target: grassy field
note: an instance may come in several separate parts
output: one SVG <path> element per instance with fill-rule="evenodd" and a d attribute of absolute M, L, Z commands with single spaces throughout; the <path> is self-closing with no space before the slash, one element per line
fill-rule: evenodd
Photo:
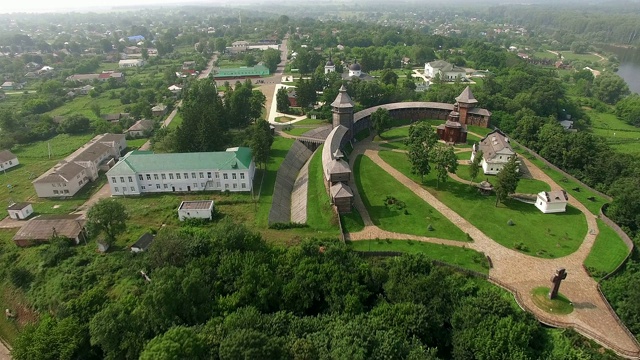
<path fill-rule="evenodd" d="M 617 151 L 624 153 L 635 154 L 640 154 L 640 128 L 630 125 L 616 117 L 614 114 L 597 112 L 593 110 L 586 111 L 592 120 L 592 127 L 590 130 L 593 134 L 604 138 L 607 144 Z"/>
<path fill-rule="evenodd" d="M 436 210 L 392 177 L 367 157 L 359 156 L 355 163 L 354 174 L 359 192 L 374 224 L 385 230 L 401 233 L 463 241 L 467 241 L 466 235 L 457 227 Z M 386 205 L 385 200 L 389 195 L 406 204 L 406 208 L 400 210 L 394 205 Z M 427 229 L 431 224 L 433 231 Z M 397 154 L 404 157 L 404 154 Z"/>
<path fill-rule="evenodd" d="M 341 220 L 343 228 L 345 232 L 357 232 L 363 230 L 365 226 L 361 216 L 358 211 L 353 207 L 351 213 L 341 215 Z"/>
<path fill-rule="evenodd" d="M 286 133 L 295 136 L 300 136 L 309 131 L 313 130 L 315 128 L 309 127 L 292 127 L 283 131 Z"/>
<path fill-rule="evenodd" d="M 349 246 L 354 250 L 361 251 L 396 251 L 408 253 L 421 253 L 431 259 L 440 261 L 485 274 L 488 274 L 488 264 L 485 256 L 478 252 L 467 248 L 442 245 L 411 240 L 391 240 L 374 239 L 370 240 L 348 242 Z"/>
<path fill-rule="evenodd" d="M 144 138 L 138 138 L 140 139 L 135 139 L 127 140 L 127 147 L 129 150 L 138 149 L 148 141 L 150 139 Z"/>
<path fill-rule="evenodd" d="M 310 119 L 308 118 L 295 123 L 295 124 L 299 126 L 312 125 L 328 125 L 330 122 L 320 119 Z"/>
<path fill-rule="evenodd" d="M 533 53 L 533 57 L 540 59 L 546 59 L 559 60 L 559 57 L 556 55 L 552 53 L 545 51 L 540 51 Z"/>
<path fill-rule="evenodd" d="M 99 104 L 101 114 L 108 114 L 125 112 L 125 105 L 122 104 L 119 98 L 111 99 L 110 100 L 108 92 L 104 92 L 97 97 L 93 98 L 87 95 L 83 96 L 79 96 L 59 107 L 47 113 L 52 116 L 66 116 L 78 114 L 84 115 L 90 118 L 96 118 L 96 116 L 91 109 L 91 104 Z"/>
<path fill-rule="evenodd" d="M 539 287 L 532 290 L 531 294 L 533 302 L 541 309 L 548 313 L 555 314 L 562 314 L 560 315 L 568 314 L 572 312 L 574 307 L 570 300 L 563 295 L 559 293 L 555 299 L 551 300 L 547 297 L 550 289 L 547 287 Z"/>
<path fill-rule="evenodd" d="M 409 148 L 405 145 L 404 140 L 395 140 L 397 141 L 393 141 L 386 143 L 380 143 L 379 145 L 384 148 L 391 149 L 406 150 Z"/>
<path fill-rule="evenodd" d="M 33 202 L 34 212 L 50 214 L 68 213 L 74 210 L 87 199 L 92 192 L 104 183 L 104 176 L 84 189 L 71 199 L 39 199 L 31 182 L 66 156 L 79 148 L 90 139 L 93 135 L 58 135 L 50 140 L 38 142 L 27 145 L 17 145 L 11 150 L 19 159 L 20 165 L 0 174 L 0 201 L 6 204 L 13 202 L 29 201 Z M 47 144 L 50 144 L 52 156 L 49 160 Z"/>
<path fill-rule="evenodd" d="M 467 125 L 467 128 L 468 132 L 477 134 L 483 136 L 483 137 L 493 131 L 493 129 L 478 126 L 472 125 Z M 474 136 L 479 142 L 480 138 L 476 137 L 472 134 L 468 134 L 468 139 L 472 136 Z"/>
<path fill-rule="evenodd" d="M 291 147 L 295 139 L 290 139 L 276 136 L 272 145 L 270 156 L 264 176 L 256 218 L 256 225 L 261 228 L 268 228 L 268 215 L 271 207 L 273 192 L 275 184 L 276 174 L 290 147 Z"/>
<path fill-rule="evenodd" d="M 584 262 L 584 265 L 589 271 L 594 278 L 598 279 L 614 270 L 625 258 L 629 251 L 625 244 L 615 231 L 599 219 L 598 222 L 599 233 L 591 250 L 588 256 Z"/>
<path fill-rule="evenodd" d="M 167 128 L 171 129 L 175 129 L 176 128 L 183 123 L 183 119 L 180 111 L 178 111 L 172 120 L 167 127 Z"/>
<path fill-rule="evenodd" d="M 546 166 L 543 162 L 532 156 L 528 156 L 526 155 L 528 159 L 567 191 L 569 195 L 575 198 L 579 201 L 590 211 L 597 216 L 601 207 L 608 202 L 606 199 L 589 190 L 585 187 L 567 178 L 560 173 Z M 593 198 L 594 200 L 589 200 L 589 198 Z"/>
<path fill-rule="evenodd" d="M 532 194 L 536 194 L 542 191 L 551 191 L 550 186 L 546 183 L 542 181 L 534 179 L 521 178 L 518 184 L 516 191 L 517 193 Z M 469 169 L 470 165 L 460 165 L 459 163 L 456 173 L 459 177 L 467 181 L 471 181 L 471 178 L 469 174 Z M 480 182 L 487 179 L 491 182 L 495 183 L 495 176 L 489 175 L 483 175 L 481 168 L 475 182 Z"/>
<path fill-rule="evenodd" d="M 322 164 L 322 146 L 315 151 L 310 161 L 308 171 L 307 212 L 307 225 L 317 232 L 317 236 L 338 236 L 340 233 L 337 216 L 333 210 L 324 184 Z"/>
<path fill-rule="evenodd" d="M 577 60 L 591 62 L 598 62 L 601 60 L 598 56 L 591 54 L 577 54 L 570 51 L 561 51 L 562 56 L 567 60 L 572 61 Z"/>
<path fill-rule="evenodd" d="M 509 248 L 516 248 L 530 255 L 548 258 L 553 258 L 567 255 L 578 249 L 587 231 L 587 226 L 585 216 L 575 208 L 568 206 L 566 213 L 556 214 L 543 214 L 533 205 L 524 203 L 514 200 L 507 200 L 505 204 L 495 205 L 495 196 L 485 196 L 481 195 L 467 184 L 452 181 L 442 184 L 436 190 L 436 180 L 433 173 L 424 178 L 423 186 L 446 205 L 462 216 L 492 239 Z M 380 156 L 389 164 L 419 184 L 421 177 L 411 174 L 410 163 L 404 159 L 404 154 L 387 151 L 381 151 Z M 513 222 L 514 226 L 508 226 L 509 219 Z"/>

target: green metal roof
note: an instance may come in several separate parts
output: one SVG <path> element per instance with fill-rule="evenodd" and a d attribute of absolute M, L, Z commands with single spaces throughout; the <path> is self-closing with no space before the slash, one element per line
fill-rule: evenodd
<path fill-rule="evenodd" d="M 226 77 L 256 76 L 269 75 L 270 73 L 268 68 L 262 64 L 258 64 L 258 65 L 251 67 L 227 68 L 220 68 L 214 76 L 215 78 Z"/>
<path fill-rule="evenodd" d="M 176 171 L 217 170 L 244 170 L 250 168 L 252 160 L 252 154 L 250 149 L 245 147 L 239 147 L 235 148 L 230 148 L 225 151 L 217 152 L 171 153 L 156 154 L 150 151 L 132 151 L 128 153 L 108 171 L 108 175 L 129 175 L 137 173 L 153 172 Z"/>

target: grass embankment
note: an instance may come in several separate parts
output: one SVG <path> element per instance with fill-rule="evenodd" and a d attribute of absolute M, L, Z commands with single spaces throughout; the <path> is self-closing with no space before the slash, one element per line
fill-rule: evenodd
<path fill-rule="evenodd" d="M 603 222 L 601 220 L 597 220 L 598 223 L 599 233 L 591 250 L 588 256 L 584 261 L 584 265 L 595 279 L 599 279 L 611 272 L 625 259 L 629 251 L 626 245 L 617 233 Z"/>
<path fill-rule="evenodd" d="M 307 225 L 317 232 L 317 236 L 338 236 L 340 233 L 337 216 L 333 211 L 329 196 L 326 190 L 324 183 L 322 164 L 322 146 L 314 152 L 310 161 L 308 169 L 307 213 Z"/>
<path fill-rule="evenodd" d="M 295 118 L 286 116 L 280 116 L 275 118 L 275 121 L 279 123 L 284 123 L 289 122 L 293 120 L 295 120 Z"/>
<path fill-rule="evenodd" d="M 356 160 L 353 170 L 359 192 L 373 222 L 382 229 L 394 232 L 462 241 L 467 241 L 467 235 L 436 210 L 400 183 L 367 157 L 359 156 Z M 388 196 L 394 197 L 397 201 L 406 204 L 404 208 L 385 202 Z M 427 230 L 430 224 L 433 231 Z"/>
<path fill-rule="evenodd" d="M 42 214 L 60 214 L 72 212 L 87 199 L 95 190 L 100 188 L 105 182 L 104 176 L 89 184 L 71 199 L 48 199 L 38 198 L 31 182 L 64 158 L 80 147 L 93 137 L 93 135 L 69 135 L 63 134 L 46 141 L 41 141 L 26 145 L 17 145 L 11 150 L 18 158 L 20 164 L 0 174 L 0 201 L 5 204 L 28 201 L 33 203 L 34 212 Z M 48 144 L 50 144 L 51 152 L 51 159 L 48 153 Z"/>
<path fill-rule="evenodd" d="M 434 174 L 430 174 L 424 178 L 422 186 L 455 212 L 462 216 L 492 239 L 508 248 L 515 248 L 533 256 L 548 258 L 553 258 L 565 256 L 577 250 L 582 242 L 587 231 L 586 217 L 574 207 L 568 206 L 566 213 L 552 214 L 543 214 L 533 205 L 510 199 L 496 207 L 494 195 L 486 196 L 482 195 L 475 189 L 466 184 L 450 180 L 436 188 L 436 179 Z M 381 150 L 380 155 L 383 160 L 420 185 L 420 177 L 415 175 L 411 174 L 411 166 L 404 154 Z M 509 220 L 513 222 L 513 226 L 508 225 Z"/>
<path fill-rule="evenodd" d="M 548 294 L 551 288 L 545 287 L 539 287 L 532 290 L 531 294 L 533 302 L 541 309 L 548 313 L 564 315 L 572 312 L 574 308 L 570 300 L 563 295 L 559 293 L 555 299 L 551 300 L 548 298 Z"/>
<path fill-rule="evenodd" d="M 617 151 L 625 153 L 640 155 L 640 128 L 631 125 L 621 120 L 613 114 L 609 113 L 604 113 L 593 110 L 586 110 L 592 122 L 591 132 L 595 135 L 602 137 L 608 145 Z"/>
<path fill-rule="evenodd" d="M 535 179 L 521 178 L 518 184 L 516 191 L 517 193 L 526 194 L 536 194 L 542 191 L 550 191 L 551 189 L 549 185 L 546 182 Z M 471 165 L 465 165 L 459 164 L 456 173 L 456 175 L 463 179 L 467 181 L 471 181 L 471 178 L 469 174 L 469 169 Z M 486 175 L 482 174 L 482 170 L 479 168 L 479 173 L 475 181 L 476 182 L 480 182 L 486 179 L 490 182 L 495 183 L 496 176 Z"/>
<path fill-rule="evenodd" d="M 350 242 L 349 245 L 353 250 L 362 251 L 396 251 L 408 253 L 421 253 L 431 259 L 441 261 L 467 269 L 485 274 L 488 274 L 488 264 L 485 256 L 478 252 L 467 248 L 450 246 L 410 240 L 395 240 L 371 239 L 373 240 L 356 241 Z"/>
<path fill-rule="evenodd" d="M 341 220 L 344 232 L 351 232 L 351 233 L 360 231 L 364 229 L 365 225 L 363 220 L 361 216 L 358 211 L 353 207 L 351 213 L 341 215 Z"/>
<path fill-rule="evenodd" d="M 283 131 L 286 133 L 290 135 L 296 136 L 300 136 L 307 132 L 312 130 L 316 128 L 314 127 L 296 127 L 294 126 Z"/>

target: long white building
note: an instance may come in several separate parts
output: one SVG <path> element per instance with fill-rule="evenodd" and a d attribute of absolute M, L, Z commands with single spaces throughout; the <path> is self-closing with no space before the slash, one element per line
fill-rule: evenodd
<path fill-rule="evenodd" d="M 137 195 L 145 193 L 178 192 L 219 191 L 244 192 L 251 191 L 255 170 L 255 166 L 250 148 L 236 147 L 219 152 L 177 153 L 156 154 L 150 151 L 133 151 L 128 153 L 106 173 L 112 195 L 116 196 L 129 195 Z"/>

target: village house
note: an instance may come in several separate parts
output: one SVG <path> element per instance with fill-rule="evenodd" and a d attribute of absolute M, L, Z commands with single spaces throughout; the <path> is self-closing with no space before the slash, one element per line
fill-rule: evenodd
<path fill-rule="evenodd" d="M 106 71 L 101 73 L 87 74 L 78 74 L 72 75 L 66 78 L 68 81 L 89 82 L 96 80 L 103 82 L 107 81 L 111 78 L 115 79 L 120 82 L 124 81 L 125 77 L 123 73 L 111 71 Z"/>
<path fill-rule="evenodd" d="M 375 79 L 366 73 L 362 71 L 361 65 L 357 63 L 357 60 L 354 60 L 354 63 L 349 66 L 346 72 L 342 73 L 342 79 L 347 81 L 355 78 L 359 79 L 363 81 L 371 81 Z"/>
<path fill-rule="evenodd" d="M 512 157 L 516 156 L 515 152 L 512 148 L 507 137 L 499 130 L 494 130 L 486 136 L 478 143 L 474 144 L 472 150 L 471 161 L 473 161 L 477 152 L 481 149 L 483 157 L 481 163 L 484 175 L 496 175 Z"/>
<path fill-rule="evenodd" d="M 150 151 L 133 151 L 128 153 L 106 173 L 112 195 L 137 195 L 145 193 L 178 192 L 219 191 L 242 192 L 251 191 L 255 170 L 255 166 L 250 148 L 236 147 L 219 152 L 173 153 L 156 154 Z"/>
<path fill-rule="evenodd" d="M 232 43 L 231 47 L 226 47 L 226 51 L 227 51 L 233 54 L 244 52 L 248 50 L 249 43 L 246 41 L 236 41 Z"/>
<path fill-rule="evenodd" d="M 0 170 L 6 171 L 8 169 L 16 166 L 19 165 L 19 161 L 16 155 L 15 155 L 8 150 L 2 150 L 4 151 L 0 151 Z"/>
<path fill-rule="evenodd" d="M 201 201 L 182 201 L 178 209 L 178 216 L 180 221 L 184 221 L 186 219 L 207 219 L 211 221 L 214 207 L 214 200 L 203 200 Z"/>
<path fill-rule="evenodd" d="M 126 68 L 141 67 L 145 65 L 145 61 L 141 59 L 128 59 L 126 60 L 120 60 L 118 64 L 120 69 L 121 68 Z"/>
<path fill-rule="evenodd" d="M 74 195 L 89 182 L 95 181 L 98 177 L 99 170 L 104 170 L 108 168 L 110 162 L 119 158 L 121 153 L 126 147 L 126 140 L 124 134 L 105 134 L 97 136 L 40 176 L 32 182 L 39 197 L 69 197 Z"/>
<path fill-rule="evenodd" d="M 152 120 L 143 119 L 136 121 L 137 122 L 126 130 L 126 134 L 131 138 L 136 138 L 143 137 L 150 134 L 154 127 L 155 122 Z"/>
<path fill-rule="evenodd" d="M 7 81 L 1 84 L 0 87 L 1 89 L 7 91 L 13 90 L 17 90 L 22 89 L 22 84 L 10 81 Z"/>
<path fill-rule="evenodd" d="M 538 193 L 535 205 L 541 212 L 546 213 L 557 213 L 566 211 L 566 206 L 569 200 L 568 193 L 564 190 L 559 190 L 555 191 L 545 191 Z"/>
<path fill-rule="evenodd" d="M 168 89 L 170 91 L 175 95 L 177 95 L 182 91 L 182 87 L 174 84 L 174 85 L 169 86 Z"/>
<path fill-rule="evenodd" d="M 167 106 L 163 104 L 156 104 L 158 105 L 153 106 L 151 110 L 153 116 L 161 116 L 167 113 Z"/>
<path fill-rule="evenodd" d="M 182 70 L 186 70 L 195 69 L 196 65 L 196 62 L 194 61 L 185 61 L 182 66 Z"/>
<path fill-rule="evenodd" d="M 86 239 L 85 226 L 86 221 L 82 215 L 74 214 L 72 215 L 41 215 L 34 218 L 25 223 L 16 234 L 13 239 L 17 246 L 24 247 L 48 242 L 54 237 L 61 237 L 69 239 L 73 241 L 77 244 Z"/>
<path fill-rule="evenodd" d="M 131 252 L 136 253 L 143 252 L 147 250 L 149 248 L 153 241 L 155 237 L 154 235 L 149 233 L 144 233 L 130 248 Z"/>
<path fill-rule="evenodd" d="M 23 220 L 29 217 L 33 213 L 33 209 L 32 204 L 27 202 L 21 203 L 14 203 L 10 205 L 7 209 L 10 219 Z"/>
<path fill-rule="evenodd" d="M 465 69 L 461 68 L 442 60 L 437 60 L 425 64 L 425 68 L 424 72 L 426 77 L 433 78 L 437 75 L 439 75 L 440 79 L 446 81 L 453 81 L 457 79 L 457 78 L 462 79 L 466 78 L 466 73 Z"/>
<path fill-rule="evenodd" d="M 221 68 L 212 76 L 217 79 L 232 78 L 244 78 L 266 76 L 270 75 L 269 69 L 261 63 L 255 66 L 251 67 L 227 68 Z"/>

